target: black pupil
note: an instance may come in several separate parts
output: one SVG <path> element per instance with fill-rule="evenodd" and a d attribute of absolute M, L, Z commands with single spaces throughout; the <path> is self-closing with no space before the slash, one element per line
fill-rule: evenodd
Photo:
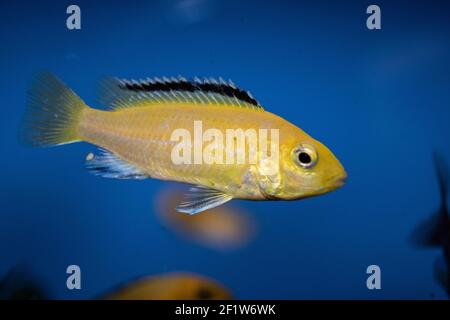
<path fill-rule="evenodd" d="M 311 163 L 311 158 L 309 154 L 305 152 L 301 152 L 300 154 L 299 152 L 299 161 L 304 164 L 308 164 Z"/>

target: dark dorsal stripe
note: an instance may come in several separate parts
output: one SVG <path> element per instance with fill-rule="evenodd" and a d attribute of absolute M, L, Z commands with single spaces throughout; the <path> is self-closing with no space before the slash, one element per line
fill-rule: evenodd
<path fill-rule="evenodd" d="M 205 93 L 214 93 L 230 97 L 235 97 L 240 100 L 253 105 L 259 106 L 258 102 L 247 92 L 226 83 L 214 83 L 206 81 L 190 81 L 179 79 L 181 80 L 155 81 L 151 81 L 133 82 L 122 80 L 119 86 L 121 89 L 125 89 L 136 92 L 175 91 L 181 91 L 192 92 L 201 91 Z"/>

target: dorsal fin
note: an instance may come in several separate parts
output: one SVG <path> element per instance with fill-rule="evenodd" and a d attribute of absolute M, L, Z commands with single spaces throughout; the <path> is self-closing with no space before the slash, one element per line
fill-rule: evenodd
<path fill-rule="evenodd" d="M 125 108 L 131 106 L 138 106 L 162 103 L 192 103 L 199 104 L 228 105 L 263 110 L 260 104 L 253 98 L 249 92 L 238 88 L 230 81 L 227 82 L 220 78 L 219 80 L 194 78 L 194 80 L 188 80 L 182 77 L 176 78 L 159 78 L 140 80 L 131 80 L 115 78 L 108 78 L 102 81 L 101 86 L 100 99 L 100 103 L 115 108 Z"/>

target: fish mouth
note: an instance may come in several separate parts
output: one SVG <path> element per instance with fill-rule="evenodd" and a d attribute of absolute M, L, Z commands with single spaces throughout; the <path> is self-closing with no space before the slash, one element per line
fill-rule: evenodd
<path fill-rule="evenodd" d="M 345 173 L 334 176 L 327 181 L 326 186 L 320 189 L 321 194 L 322 193 L 326 193 L 332 191 L 341 187 L 346 183 L 347 178 L 347 174 L 344 172 Z"/>
<path fill-rule="evenodd" d="M 313 197 L 325 194 L 333 191 L 341 187 L 345 184 L 348 175 L 344 174 L 344 175 L 340 174 L 328 179 L 323 187 L 315 189 L 310 189 L 310 192 L 304 194 L 301 198 Z"/>
<path fill-rule="evenodd" d="M 346 172 L 343 173 L 335 176 L 328 181 L 330 181 L 329 185 L 333 187 L 338 188 L 342 186 L 346 183 L 347 177 L 348 177 Z"/>
<path fill-rule="evenodd" d="M 345 175 L 338 177 L 337 176 L 334 180 L 333 178 L 332 186 L 333 185 L 337 188 L 342 186 L 346 183 L 347 177 L 346 173 Z"/>

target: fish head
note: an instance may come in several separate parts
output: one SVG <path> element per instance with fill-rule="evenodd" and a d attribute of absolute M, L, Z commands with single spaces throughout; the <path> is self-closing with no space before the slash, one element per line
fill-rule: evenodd
<path fill-rule="evenodd" d="M 300 130 L 295 136 L 284 143 L 280 143 L 280 162 L 279 166 L 280 170 L 280 185 L 274 196 L 279 199 L 292 200 L 315 196 L 332 191 L 344 185 L 347 177 L 347 174 L 343 166 L 333 153 L 324 145 L 318 141 L 312 138 Z"/>

